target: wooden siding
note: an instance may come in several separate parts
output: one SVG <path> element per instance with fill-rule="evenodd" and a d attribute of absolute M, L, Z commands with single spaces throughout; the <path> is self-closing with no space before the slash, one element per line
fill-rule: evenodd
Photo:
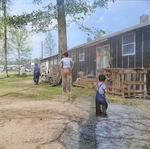
<path fill-rule="evenodd" d="M 143 64 L 144 68 L 150 68 L 150 27 L 146 28 L 143 30 L 144 41 L 143 50 Z"/>
<path fill-rule="evenodd" d="M 122 57 L 123 59 L 123 68 L 128 68 L 128 56 L 124 56 Z"/>
<path fill-rule="evenodd" d="M 117 57 L 118 61 L 118 68 L 122 68 L 122 36 L 118 36 L 118 59 Z"/>
<path fill-rule="evenodd" d="M 132 55 L 130 56 L 129 57 L 129 68 L 134 68 L 134 57 L 136 56 Z"/>
<path fill-rule="evenodd" d="M 143 29 L 143 35 L 144 39 L 143 44 L 143 67 L 146 68 L 150 68 L 150 27 Z M 147 74 L 147 90 L 149 94 L 150 92 L 150 69 Z"/>
<path fill-rule="evenodd" d="M 136 67 L 142 67 L 142 29 L 141 29 L 137 31 L 136 32 L 136 41 L 135 39 L 136 43 Z"/>

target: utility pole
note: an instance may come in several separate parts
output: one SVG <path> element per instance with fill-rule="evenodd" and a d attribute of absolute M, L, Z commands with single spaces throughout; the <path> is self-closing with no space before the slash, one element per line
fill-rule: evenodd
<path fill-rule="evenodd" d="M 41 43 L 41 57 L 43 60 L 43 40 Z"/>

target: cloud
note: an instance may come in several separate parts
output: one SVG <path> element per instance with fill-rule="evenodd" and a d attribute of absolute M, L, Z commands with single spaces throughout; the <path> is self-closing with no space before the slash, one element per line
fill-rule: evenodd
<path fill-rule="evenodd" d="M 99 18 L 96 22 L 96 23 L 100 23 L 100 24 L 104 22 L 104 17 L 99 17 Z"/>

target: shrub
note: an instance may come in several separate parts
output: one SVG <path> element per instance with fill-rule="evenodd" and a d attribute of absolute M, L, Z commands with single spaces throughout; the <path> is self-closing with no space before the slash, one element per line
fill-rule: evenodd
<path fill-rule="evenodd" d="M 26 73 L 22 73 L 21 77 L 27 77 L 28 75 Z"/>

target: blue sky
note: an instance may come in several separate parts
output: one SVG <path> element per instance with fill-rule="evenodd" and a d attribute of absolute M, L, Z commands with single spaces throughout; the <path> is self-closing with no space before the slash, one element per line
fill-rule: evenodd
<path fill-rule="evenodd" d="M 93 14 L 91 16 L 87 16 L 83 24 L 88 27 L 94 27 L 99 28 L 103 30 L 107 30 L 111 32 L 111 33 L 116 32 L 129 27 L 139 24 L 140 20 L 140 16 L 143 14 L 148 14 L 150 17 L 150 1 L 148 0 L 147 1 L 143 0 L 116 0 L 116 2 L 115 3 L 111 2 L 108 3 L 108 9 L 105 8 L 99 9 Z M 86 33 L 78 29 L 78 27 L 73 23 L 68 26 L 67 28 L 67 35 L 68 47 L 71 48 L 86 42 L 88 37 Z M 12 7 L 11 5 L 12 13 L 13 14 L 20 14 L 23 12 L 31 12 L 34 10 L 40 9 L 42 5 L 36 5 L 32 4 L 31 0 L 14 0 Z M 32 46 L 33 50 L 32 54 L 32 58 L 39 58 L 41 55 L 41 41 L 44 41 L 46 35 L 42 33 L 39 33 L 32 36 Z M 57 31 L 52 31 L 52 33 L 55 37 L 56 43 L 58 46 L 58 35 Z M 48 0 L 44 2 L 47 4 Z M 58 48 L 56 46 L 56 53 Z M 55 0 L 51 0 L 54 1 L 55 4 Z"/>

